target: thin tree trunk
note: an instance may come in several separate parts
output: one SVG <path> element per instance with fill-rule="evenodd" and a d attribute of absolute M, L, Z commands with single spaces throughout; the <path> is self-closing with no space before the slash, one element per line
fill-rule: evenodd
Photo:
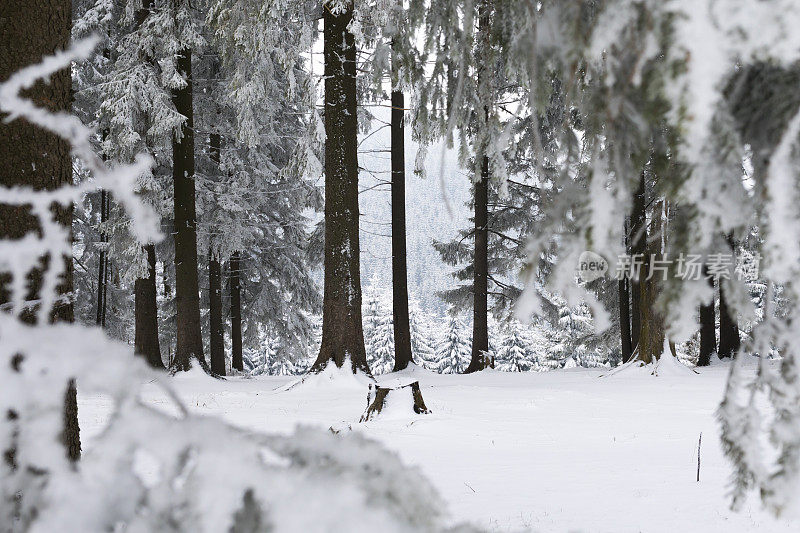
<path fill-rule="evenodd" d="M 645 176 L 643 171 L 640 175 L 639 183 L 633 197 L 633 203 L 630 221 L 629 246 L 629 255 L 643 257 L 647 252 L 647 240 L 645 204 Z M 641 280 L 635 277 L 630 280 L 631 310 L 631 339 L 632 351 L 636 351 L 639 341 L 639 335 L 642 326 L 641 309 L 642 296 L 641 291 Z"/>
<path fill-rule="evenodd" d="M 738 322 L 735 313 L 728 304 L 725 294 L 724 284 L 721 279 L 719 284 L 720 306 L 720 331 L 719 358 L 726 358 L 733 357 L 738 351 L 741 344 L 741 340 L 739 334 Z"/>
<path fill-rule="evenodd" d="M 11 75 L 23 67 L 39 62 L 45 56 L 66 48 L 70 40 L 72 5 L 68 0 L 31 0 L 27 2 L 0 1 L 0 82 L 6 81 Z M 53 190 L 72 183 L 72 164 L 69 144 L 56 135 L 31 124 L 22 118 L 0 125 L 0 184 L 7 187 L 22 186 L 42 191 Z M 38 82 L 24 93 L 38 105 L 53 111 L 69 112 L 71 108 L 71 77 L 69 67 L 51 75 L 49 83 Z M 77 412 L 75 381 L 70 379 L 65 385 L 63 428 L 60 436 L 69 460 L 78 461 L 81 449 Z M 18 239 L 37 230 L 38 224 L 29 207 L 0 204 L 0 239 Z M 59 258 L 45 257 L 45 263 L 61 260 L 66 261 L 66 272 L 56 290 L 63 295 L 71 294 L 73 288 L 72 261 L 69 257 Z M 49 318 L 54 322 L 72 322 L 74 318 L 73 304 L 67 300 L 58 301 Z M 42 270 L 35 270 L 29 275 L 27 300 L 38 300 L 42 282 Z M 73 208 L 57 207 L 56 220 L 65 227 L 71 227 Z M 8 285 L 10 276 L 0 276 L 0 305 L 9 301 Z M 20 317 L 31 324 L 37 319 L 32 309 Z M 1 451 L 14 457 L 14 449 Z"/>
<path fill-rule="evenodd" d="M 633 349 L 631 339 L 630 306 L 630 287 L 628 278 L 624 276 L 618 280 L 618 296 L 619 312 L 622 364 L 626 363 L 630 361 Z M 623 225 L 623 237 L 626 252 L 629 246 L 628 229 L 627 219 Z"/>
<path fill-rule="evenodd" d="M 232 254 L 229 263 L 229 287 L 231 304 L 231 329 L 232 351 L 232 368 L 243 371 L 242 338 L 241 287 L 240 282 L 241 266 L 240 253 L 237 251 Z"/>
<path fill-rule="evenodd" d="M 219 261 L 210 250 L 209 255 L 209 309 L 210 331 L 210 351 L 211 371 L 216 374 L 222 376 L 226 374 L 224 347 L 224 331 L 222 315 L 221 266 Z"/>
<path fill-rule="evenodd" d="M 104 247 L 99 254 L 98 277 L 97 296 L 96 325 L 105 328 L 105 320 L 106 300 L 105 302 L 107 279 L 108 281 L 107 270 L 107 254 Z M 108 204 L 109 200 L 107 191 L 101 189 L 100 198 L 100 219 L 101 225 L 107 221 L 108 215 Z M 101 228 L 100 237 L 100 243 L 107 243 L 107 236 Z"/>
<path fill-rule="evenodd" d="M 714 281 L 713 277 L 708 276 L 708 269 L 704 265 L 703 273 L 707 278 L 709 284 L 712 290 L 710 302 L 700 306 L 699 316 L 700 324 L 700 341 L 699 354 L 697 366 L 708 366 L 711 361 L 711 355 L 717 351 L 716 340 L 715 312 L 714 297 Z"/>
<path fill-rule="evenodd" d="M 392 177 L 391 187 L 392 233 L 393 314 L 393 320 L 395 351 L 394 371 L 405 369 L 413 360 L 412 355 L 408 301 L 407 272 L 406 222 L 405 209 L 405 169 L 404 146 L 404 96 L 401 90 L 394 90 L 392 94 L 391 135 L 391 155 Z"/>
<path fill-rule="evenodd" d="M 630 301 L 628 281 L 627 278 L 621 278 L 618 282 L 619 316 L 620 324 L 621 346 L 622 362 L 626 363 L 630 361 L 632 354 L 631 327 L 630 320 Z"/>
<path fill-rule="evenodd" d="M 210 353 L 211 371 L 217 375 L 224 376 L 226 372 L 224 346 L 224 327 L 222 313 L 221 267 L 219 260 L 214 254 L 213 250 L 209 250 L 209 309 Z M 210 152 L 210 159 L 219 167 L 221 159 L 221 137 L 219 133 L 212 133 L 209 138 Z"/>
<path fill-rule="evenodd" d="M 312 368 L 319 372 L 331 362 L 341 368 L 349 357 L 353 372 L 359 369 L 369 373 L 364 344 L 361 308 L 358 185 L 356 73 L 356 52 L 354 36 L 347 28 L 353 17 L 353 2 L 326 2 L 324 6 L 324 42 L 325 102 L 324 113 L 326 137 L 325 154 L 325 235 L 324 260 L 323 327 L 320 352 Z"/>
<path fill-rule="evenodd" d="M 177 112 L 186 117 L 179 134 L 174 134 L 172 143 L 173 153 L 174 214 L 176 313 L 176 351 L 172 369 L 177 371 L 190 369 L 194 357 L 205 369 L 201 331 L 196 230 L 195 185 L 194 178 L 195 173 L 191 59 L 191 50 L 183 49 L 177 53 L 177 69 L 187 82 L 183 88 L 173 90 L 172 99 Z"/>
<path fill-rule="evenodd" d="M 724 283 L 721 278 L 719 283 L 720 311 L 720 331 L 719 354 L 719 358 L 726 358 L 735 356 L 739 349 L 741 344 L 738 325 L 738 321 L 735 310 L 729 305 L 725 295 Z M 735 242 L 732 233 L 726 236 L 726 241 L 732 253 L 735 254 L 736 248 Z M 734 272 L 730 272 L 731 277 Z"/>
<path fill-rule="evenodd" d="M 156 277 L 156 265 L 155 244 L 149 244 L 142 247 L 147 256 L 148 270 L 147 277 L 136 279 L 134 284 L 135 298 L 135 352 L 146 360 L 151 367 L 161 369 L 165 368 L 161 357 L 158 327 Z"/>

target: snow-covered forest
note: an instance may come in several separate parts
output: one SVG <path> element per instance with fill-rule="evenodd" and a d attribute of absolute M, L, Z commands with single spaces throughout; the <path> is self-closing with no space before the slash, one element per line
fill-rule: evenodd
<path fill-rule="evenodd" d="M 800 248 L 800 0 L 1 0 L 0 10 L 0 532 L 607 531 L 796 531 L 800 530 Z"/>

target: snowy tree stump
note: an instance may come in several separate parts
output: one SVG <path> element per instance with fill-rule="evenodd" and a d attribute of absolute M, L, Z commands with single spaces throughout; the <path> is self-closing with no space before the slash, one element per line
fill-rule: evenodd
<path fill-rule="evenodd" d="M 416 414 L 429 414 L 430 412 L 425 405 L 420 389 L 418 380 L 409 383 L 395 386 L 383 386 L 370 384 L 367 400 L 367 408 L 359 422 L 365 422 L 378 417 L 388 404 L 390 399 L 390 393 L 392 394 L 391 399 L 393 405 L 398 405 L 394 402 L 399 402 L 399 410 L 407 409 Z"/>

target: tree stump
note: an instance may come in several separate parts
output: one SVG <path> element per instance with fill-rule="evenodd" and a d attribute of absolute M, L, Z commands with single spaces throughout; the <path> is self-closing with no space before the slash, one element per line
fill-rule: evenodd
<path fill-rule="evenodd" d="M 380 415 L 384 408 L 388 405 L 390 392 L 392 393 L 391 400 L 394 405 L 398 405 L 393 402 L 399 402 L 399 410 L 402 411 L 403 407 L 402 403 L 408 402 L 414 414 L 429 414 L 430 412 L 425 405 L 420 389 L 418 380 L 409 383 L 396 386 L 383 386 L 370 384 L 367 400 L 367 408 L 359 422 L 365 422 L 373 419 Z"/>

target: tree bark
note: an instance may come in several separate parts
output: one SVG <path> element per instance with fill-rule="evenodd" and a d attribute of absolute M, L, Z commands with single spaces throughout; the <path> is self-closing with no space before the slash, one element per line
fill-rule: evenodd
<path fill-rule="evenodd" d="M 719 282 L 720 312 L 720 328 L 719 357 L 722 358 L 734 357 L 740 348 L 741 342 L 738 325 L 738 320 L 734 309 L 729 306 L 725 294 L 724 284 L 721 278 Z M 736 248 L 732 233 L 726 236 L 726 240 L 732 252 L 735 253 Z M 732 271 L 729 275 L 733 275 Z"/>
<path fill-rule="evenodd" d="M 700 324 L 700 342 L 698 362 L 697 366 L 708 366 L 711 361 L 711 355 L 717 351 L 716 340 L 715 312 L 714 297 L 714 281 L 713 277 L 708 276 L 708 269 L 704 267 L 703 272 L 707 279 L 712 291 L 710 302 L 700 306 L 699 316 Z"/>
<path fill-rule="evenodd" d="M 156 265 L 155 244 L 148 244 L 143 247 L 147 256 L 148 270 L 147 277 L 136 279 L 134 284 L 135 298 L 135 352 L 146 360 L 151 367 L 159 369 L 165 369 L 161 356 L 158 329 L 157 295 L 156 284 Z"/>
<path fill-rule="evenodd" d="M 391 194 L 392 224 L 392 263 L 393 285 L 393 319 L 395 350 L 394 372 L 404 369 L 413 361 L 412 354 L 408 303 L 405 195 L 404 121 L 404 96 L 401 90 L 394 90 L 392 94 L 391 133 L 391 161 L 392 171 Z"/>
<path fill-rule="evenodd" d="M 645 174 L 641 172 L 637 189 L 634 194 L 632 210 L 630 219 L 629 250 L 630 255 L 643 257 L 647 252 L 647 237 L 645 204 Z M 636 351 L 639 341 L 639 334 L 642 326 L 641 309 L 642 296 L 641 291 L 641 280 L 637 277 L 630 279 L 631 313 L 631 339 L 632 351 Z"/>
<path fill-rule="evenodd" d="M 194 141 L 191 60 L 191 49 L 182 49 L 177 54 L 177 70 L 184 78 L 187 84 L 182 88 L 173 90 L 172 100 L 177 112 L 186 117 L 179 134 L 174 134 L 172 143 L 173 153 L 174 219 L 176 311 L 176 351 L 172 366 L 175 371 L 187 370 L 191 367 L 193 357 L 205 368 L 201 331 L 196 230 Z"/>
<path fill-rule="evenodd" d="M 340 3 L 326 2 L 324 6 L 324 40 L 325 106 L 324 113 L 326 137 L 325 154 L 325 235 L 324 260 L 323 327 L 320 353 L 311 369 L 318 372 L 331 362 L 341 368 L 348 358 L 353 371 L 359 369 L 369 373 L 364 344 L 361 309 L 358 185 L 356 73 L 356 52 L 354 36 L 347 28 L 353 17 L 353 2 Z"/>
<path fill-rule="evenodd" d="M 222 316 L 221 271 L 221 266 L 219 260 L 214 256 L 212 252 L 209 252 L 209 309 L 210 331 L 210 351 L 211 371 L 216 374 L 222 376 L 226 374 L 224 346 L 224 330 Z"/>
<path fill-rule="evenodd" d="M 241 266 L 240 253 L 237 251 L 232 254 L 229 263 L 229 287 L 231 303 L 231 329 L 232 351 L 232 368 L 243 372 L 242 339 L 242 325 L 241 294 Z"/>
<path fill-rule="evenodd" d="M 489 366 L 488 352 L 489 348 L 488 329 L 488 215 L 489 159 L 487 153 L 486 139 L 482 139 L 478 157 L 481 163 L 480 179 L 476 181 L 474 189 L 474 262 L 473 297 L 473 337 L 471 359 L 465 373 L 480 371 Z M 478 32 L 481 37 L 484 53 L 488 47 L 488 40 L 491 6 L 489 0 L 482 0 L 479 9 Z M 479 87 L 486 83 L 486 61 L 482 57 L 479 61 L 478 82 Z M 489 110 L 488 101 L 484 107 L 484 118 L 488 122 Z"/>
<path fill-rule="evenodd" d="M 107 263 L 107 253 L 105 249 L 102 249 L 99 254 L 98 277 L 97 296 L 96 325 L 105 328 L 106 320 L 106 298 L 107 292 L 106 288 L 108 280 Z M 101 189 L 100 198 L 100 219 L 101 225 L 107 221 L 108 217 L 108 210 L 109 196 L 107 191 Z M 100 242 L 104 244 L 107 243 L 107 236 L 101 228 L 100 235 Z"/>
<path fill-rule="evenodd" d="M 213 250 L 209 250 L 209 320 L 210 342 L 209 342 L 211 370 L 215 375 L 224 376 L 226 372 L 224 346 L 224 327 L 222 313 L 221 267 L 219 260 L 214 254 Z M 219 133 L 212 133 L 209 138 L 210 152 L 210 159 L 219 166 L 221 159 L 221 137 Z"/>
<path fill-rule="evenodd" d="M 647 364 L 657 361 L 663 352 L 664 346 L 665 329 L 663 316 L 656 304 L 662 282 L 655 273 L 648 279 L 655 260 L 661 259 L 663 253 L 661 239 L 656 239 L 645 248 L 647 252 L 643 272 L 643 279 L 640 284 L 641 300 L 640 306 L 641 320 L 641 326 L 638 345 L 638 358 Z M 663 234 L 665 221 L 663 219 L 663 200 L 655 205 L 648 233 L 652 235 Z"/>
<path fill-rule="evenodd" d="M 740 338 L 737 318 L 733 309 L 729 306 L 725 296 L 724 284 L 721 279 L 719 284 L 720 306 L 720 331 L 719 354 L 719 358 L 727 358 L 735 356 L 739 349 L 741 342 Z"/>
<path fill-rule="evenodd" d="M 38 62 L 45 56 L 66 48 L 70 40 L 72 5 L 68 0 L 31 0 L 27 2 L 0 1 L 0 82 L 4 81 L 21 68 Z M 23 119 L 0 124 L 0 182 L 5 187 L 23 186 L 42 191 L 53 190 L 72 183 L 72 165 L 69 144 L 54 134 L 35 126 Z M 51 75 L 49 83 L 38 82 L 23 93 L 37 105 L 52 111 L 69 112 L 71 108 L 71 76 L 69 67 Z M 75 381 L 70 379 L 65 385 L 62 439 L 69 460 L 74 462 L 79 458 L 81 449 L 77 412 Z M 27 234 L 36 232 L 39 226 L 29 207 L 0 204 L 0 239 L 19 239 Z M 71 257 L 58 258 L 46 257 L 42 259 L 44 268 L 50 261 L 63 260 L 67 262 L 65 274 L 57 289 L 60 295 L 69 296 L 73 288 Z M 74 318 L 73 304 L 68 299 L 57 302 L 50 316 L 52 322 L 72 322 Z M 38 300 L 42 282 L 42 271 L 37 269 L 29 274 L 27 301 Z M 64 226 L 71 227 L 73 208 L 55 207 L 57 221 Z M 0 304 L 9 301 L 8 285 L 10 276 L 0 276 Z M 21 314 L 23 320 L 32 323 L 37 319 L 32 311 Z"/>
<path fill-rule="evenodd" d="M 626 363 L 630 361 L 632 354 L 631 327 L 630 320 L 630 301 L 628 281 L 626 277 L 618 281 L 619 316 L 620 324 L 621 346 L 622 362 Z"/>
<path fill-rule="evenodd" d="M 482 164 L 480 180 L 475 184 L 474 203 L 474 225 L 475 239 L 474 254 L 473 309 L 473 337 L 471 361 L 464 373 L 469 373 L 482 370 L 488 366 L 487 355 L 489 349 L 488 332 L 488 199 L 489 165 L 488 157 L 484 155 Z"/>

